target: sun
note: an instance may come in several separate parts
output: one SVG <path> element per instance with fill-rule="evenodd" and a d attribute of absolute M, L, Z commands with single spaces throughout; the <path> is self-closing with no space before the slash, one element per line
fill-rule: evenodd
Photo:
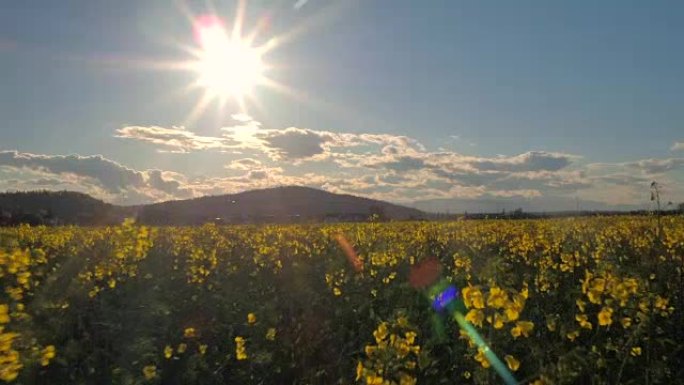
<path fill-rule="evenodd" d="M 251 46 L 250 41 L 242 38 L 237 33 L 229 34 L 218 18 L 206 18 L 198 20 L 195 29 L 195 34 L 199 47 L 195 55 L 197 59 L 193 66 L 193 70 L 198 74 L 196 84 L 207 92 L 211 98 L 223 100 L 230 99 L 241 100 L 251 95 L 255 87 L 263 83 L 265 79 L 264 72 L 266 67 L 262 59 L 263 49 Z"/>

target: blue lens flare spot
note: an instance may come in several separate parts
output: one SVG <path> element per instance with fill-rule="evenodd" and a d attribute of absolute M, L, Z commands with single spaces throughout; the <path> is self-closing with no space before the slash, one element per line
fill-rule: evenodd
<path fill-rule="evenodd" d="M 446 308 L 448 304 L 458 297 L 457 289 L 453 286 L 449 286 L 445 289 L 434 298 L 432 305 L 436 311 L 440 311 Z"/>

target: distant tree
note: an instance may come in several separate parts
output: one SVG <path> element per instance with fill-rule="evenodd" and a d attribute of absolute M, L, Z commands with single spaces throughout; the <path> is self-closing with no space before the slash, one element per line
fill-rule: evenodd
<path fill-rule="evenodd" d="M 656 202 L 657 212 L 656 211 L 657 223 L 657 232 L 656 234 L 659 240 L 662 233 L 661 212 L 660 189 L 660 185 L 655 181 L 653 181 L 650 186 L 651 191 L 651 195 L 650 200 Z"/>
<path fill-rule="evenodd" d="M 660 199 L 660 185 L 655 181 L 653 181 L 650 186 L 651 191 L 651 195 L 650 200 L 656 202 L 658 212 L 660 212 L 661 208 Z"/>
<path fill-rule="evenodd" d="M 371 205 L 369 209 L 370 216 L 372 221 L 383 221 L 387 220 L 387 216 L 384 207 L 377 205 Z"/>

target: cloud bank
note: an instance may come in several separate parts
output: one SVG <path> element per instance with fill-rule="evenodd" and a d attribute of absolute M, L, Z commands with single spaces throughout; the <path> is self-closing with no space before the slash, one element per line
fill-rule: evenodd
<path fill-rule="evenodd" d="M 613 204 L 633 204 L 647 201 L 650 182 L 657 179 L 674 201 L 684 200 L 681 174 L 684 169 L 684 157 L 642 159 L 618 163 L 591 163 L 576 154 L 533 150 L 514 155 L 475 156 L 442 149 L 430 150 L 416 139 L 402 135 L 340 132 L 295 127 L 267 128 L 247 115 L 233 115 L 233 124 L 216 129 L 216 136 L 200 135 L 182 127 L 126 126 L 115 131 L 115 137 L 148 145 L 153 150 L 175 153 L 204 153 L 224 165 L 222 173 L 192 177 L 167 170 L 137 170 L 99 155 L 50 155 L 0 151 L 0 189 L 75 189 L 115 203 L 134 204 L 228 193 L 284 185 L 303 185 L 340 193 L 352 194 L 402 203 L 417 201 L 459 199 L 475 200 L 558 199 L 583 199 Z"/>

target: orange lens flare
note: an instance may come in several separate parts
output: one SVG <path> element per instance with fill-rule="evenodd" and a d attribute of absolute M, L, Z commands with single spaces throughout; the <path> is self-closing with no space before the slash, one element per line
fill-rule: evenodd
<path fill-rule="evenodd" d="M 357 273 L 363 271 L 363 263 L 359 258 L 352 245 L 348 241 L 342 234 L 337 234 L 335 238 L 345 254 L 349 262 Z"/>
<path fill-rule="evenodd" d="M 441 264 L 435 257 L 431 257 L 418 264 L 412 266 L 409 277 L 409 281 L 412 287 L 419 289 L 428 287 L 437 281 L 441 275 L 443 269 Z"/>

